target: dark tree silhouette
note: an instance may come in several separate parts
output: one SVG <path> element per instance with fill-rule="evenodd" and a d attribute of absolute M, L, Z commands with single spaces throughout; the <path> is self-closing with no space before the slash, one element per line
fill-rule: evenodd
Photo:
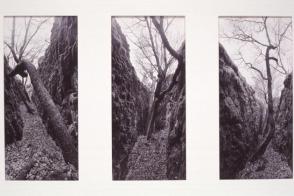
<path fill-rule="evenodd" d="M 150 139 L 151 136 L 154 128 L 154 124 L 156 117 L 158 113 L 159 106 L 162 101 L 167 93 L 171 91 L 174 86 L 177 82 L 177 78 L 178 78 L 180 72 L 183 70 L 184 66 L 184 56 L 179 52 L 178 52 L 172 48 L 166 36 L 165 31 L 163 25 L 163 21 L 164 17 L 158 17 L 160 18 L 152 17 L 151 16 L 152 21 L 160 36 L 164 47 L 170 54 L 170 55 L 178 61 L 177 64 L 178 64 L 174 74 L 170 83 L 166 89 L 162 89 L 164 81 L 166 77 L 166 71 L 164 72 L 159 72 L 158 77 L 158 83 L 157 83 L 154 95 L 154 99 L 151 110 L 148 120 L 146 134 L 147 132 L 147 139 Z M 184 46 L 184 42 L 180 50 L 181 51 Z"/>
<path fill-rule="evenodd" d="M 57 140 L 57 143 L 61 148 L 64 159 L 72 164 L 78 169 L 78 154 L 71 136 L 67 130 L 67 127 L 63 120 L 63 119 L 57 107 L 53 101 L 50 95 L 46 89 L 34 65 L 28 61 L 22 60 L 17 65 L 14 70 L 27 70 L 31 78 L 31 81 L 34 88 L 36 94 L 39 100 L 41 105 L 48 117 L 48 121 L 52 129 L 52 133 Z"/>
<path fill-rule="evenodd" d="M 25 76 L 27 71 L 30 78 L 35 92 L 45 113 L 48 118 L 48 122 L 52 130 L 48 133 L 52 133 L 52 137 L 60 147 L 65 161 L 70 163 L 78 169 L 78 154 L 71 136 L 68 131 L 65 123 L 60 112 L 51 97 L 44 85 L 41 79 L 35 66 L 29 61 L 24 59 L 24 54 L 28 54 L 26 50 L 29 44 L 33 38 L 37 33 L 42 25 L 48 20 L 46 18 L 38 24 L 35 30 L 31 35 L 28 34 L 31 25 L 32 17 L 30 17 L 28 23 L 26 27 L 25 33 L 24 40 L 19 50 L 15 50 L 17 49 L 15 42 L 15 17 L 13 17 L 13 25 L 11 37 L 11 44 L 4 42 L 9 48 L 14 60 L 17 64 L 13 70 L 8 74 L 12 77 L 16 75 Z"/>
<path fill-rule="evenodd" d="M 227 39 L 235 40 L 239 42 L 247 44 L 251 44 L 254 48 L 261 52 L 255 58 L 263 58 L 265 69 L 260 68 L 255 65 L 254 62 L 247 62 L 241 52 L 239 50 L 239 60 L 244 64 L 257 73 L 262 80 L 266 81 L 265 97 L 265 101 L 267 104 L 267 116 L 265 130 L 266 135 L 263 140 L 258 146 L 256 151 L 249 157 L 249 161 L 253 161 L 257 159 L 260 155 L 264 154 L 265 150 L 272 139 L 274 135 L 275 131 L 275 122 L 274 115 L 273 98 L 273 94 L 272 90 L 273 82 L 272 72 L 276 71 L 282 74 L 287 74 L 288 72 L 285 67 L 282 60 L 281 55 L 282 51 L 281 44 L 286 38 L 286 35 L 290 28 L 291 30 L 292 21 L 285 25 L 282 31 L 280 27 L 276 32 L 274 28 L 269 28 L 268 21 L 269 17 L 262 17 L 259 19 L 248 19 L 244 18 L 234 19 L 228 19 L 234 24 L 232 33 L 229 35 L 225 33 L 221 37 Z M 248 26 L 252 26 L 255 28 L 248 28 Z M 261 39 L 261 36 L 265 37 L 265 39 Z M 265 51 L 265 54 L 262 52 Z M 247 26 L 243 24 L 247 24 Z"/>

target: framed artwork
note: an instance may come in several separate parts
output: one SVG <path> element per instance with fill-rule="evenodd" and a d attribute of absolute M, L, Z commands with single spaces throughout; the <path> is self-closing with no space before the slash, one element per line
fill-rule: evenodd
<path fill-rule="evenodd" d="M 186 176 L 186 126 L 185 117 L 186 113 L 185 106 L 185 36 L 184 17 L 160 16 L 147 16 L 135 17 L 112 17 L 111 31 L 112 35 L 112 135 L 112 164 L 113 180 L 185 180 Z"/>
<path fill-rule="evenodd" d="M 265 16 L 261 17 L 219 17 L 219 84 L 220 146 L 220 179 L 269 179 L 292 178 L 293 156 L 292 150 L 293 144 L 293 124 L 292 120 L 293 113 L 292 72 L 293 56 L 292 38 L 288 39 L 288 37 L 292 37 L 292 17 L 272 17 Z"/>
<path fill-rule="evenodd" d="M 293 169 L 293 25 L 294 1 L 264 0 L 255 1 L 233 0 L 180 1 L 172 0 L 120 0 L 69 0 L 59 1 L 11 0 L 0 3 L 0 55 L 0 165 L 0 195 L 27 195 L 31 196 L 48 195 L 123 195 L 134 196 L 155 195 L 166 196 L 177 195 L 272 196 L 277 195 L 292 196 L 294 192 Z"/>
<path fill-rule="evenodd" d="M 5 121 L 5 180 L 78 180 L 78 83 L 77 52 L 78 48 L 77 35 L 77 16 L 71 16 L 53 17 L 15 16 L 4 17 L 4 99 Z"/>

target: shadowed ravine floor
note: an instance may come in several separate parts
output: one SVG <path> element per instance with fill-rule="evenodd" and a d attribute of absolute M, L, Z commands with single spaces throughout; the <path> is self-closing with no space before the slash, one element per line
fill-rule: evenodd
<path fill-rule="evenodd" d="M 21 104 L 20 109 L 22 118 L 24 122 L 23 135 L 22 140 L 10 145 L 6 146 L 5 152 L 6 168 L 5 166 L 6 176 L 7 180 L 66 180 L 73 180 L 77 179 L 77 173 L 74 168 L 70 165 L 65 163 L 60 149 L 55 143 L 52 139 L 47 133 L 46 129 L 37 113 L 33 114 L 28 113 L 25 106 Z"/>
<path fill-rule="evenodd" d="M 288 178 L 292 178 L 292 172 L 289 166 L 286 161 L 282 156 L 282 155 L 274 150 L 271 144 L 270 143 L 265 152 L 262 156 L 262 157 L 253 163 L 248 162 L 245 167 L 239 174 L 238 178 L 245 179 L 277 179 Z"/>
<path fill-rule="evenodd" d="M 128 163 L 128 173 L 125 180 L 167 180 L 167 152 L 168 130 L 164 129 L 157 133 L 153 134 L 153 137 L 148 141 L 146 136 L 139 136 L 129 156 Z"/>

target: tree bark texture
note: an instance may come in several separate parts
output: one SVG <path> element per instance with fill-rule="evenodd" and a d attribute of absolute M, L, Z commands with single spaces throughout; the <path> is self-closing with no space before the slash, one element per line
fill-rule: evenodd
<path fill-rule="evenodd" d="M 65 161 L 70 163 L 78 169 L 78 153 L 73 142 L 61 115 L 58 109 L 44 85 L 34 65 L 27 61 L 23 61 L 17 66 L 23 66 L 28 72 L 30 76 L 32 84 L 34 88 L 36 94 L 45 112 L 48 119 L 49 124 L 52 129 L 50 132 L 52 137 L 56 140 L 56 143 L 60 146 Z"/>
<path fill-rule="evenodd" d="M 271 45 L 267 47 L 266 52 L 265 60 L 266 62 L 267 82 L 268 94 L 268 112 L 266 128 L 265 131 L 266 129 L 267 134 L 265 138 L 261 143 L 255 152 L 250 158 L 250 161 L 254 161 L 258 159 L 257 158 L 264 154 L 265 151 L 268 145 L 272 139 L 274 135 L 275 131 L 275 127 L 274 112 L 273 106 L 272 87 L 272 78 L 270 64 L 270 58 L 269 54 L 270 50 L 276 49 L 275 48 L 275 47 Z"/>

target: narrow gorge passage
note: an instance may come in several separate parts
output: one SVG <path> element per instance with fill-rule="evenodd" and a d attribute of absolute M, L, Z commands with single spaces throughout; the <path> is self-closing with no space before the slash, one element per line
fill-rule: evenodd
<path fill-rule="evenodd" d="M 143 135 L 139 136 L 129 156 L 128 163 L 127 167 L 129 172 L 126 177 L 126 180 L 163 180 L 167 179 L 167 151 L 168 133 L 168 129 L 164 129 L 159 132 L 154 134 L 152 138 L 148 142 L 147 136 Z"/>
<path fill-rule="evenodd" d="M 292 178 L 292 171 L 291 167 L 292 155 L 292 74 L 288 75 L 284 80 L 284 87 L 281 91 L 280 96 L 276 99 L 275 116 L 275 122 L 276 124 L 273 138 L 267 146 L 264 153 L 258 156 L 256 160 L 250 159 L 251 155 L 255 153 L 257 148 L 267 136 L 263 134 L 260 128 L 260 121 L 266 119 L 266 114 L 261 115 L 263 110 L 266 106 L 257 99 L 255 92 L 242 77 L 239 71 L 226 52 L 222 45 L 220 45 L 220 115 L 220 129 L 221 175 L 221 179 L 271 179 Z"/>
<path fill-rule="evenodd" d="M 239 173 L 238 178 L 243 179 L 272 179 L 279 178 L 277 179 L 286 178 L 292 178 L 292 171 L 284 157 L 279 153 L 275 151 L 271 143 L 270 143 L 262 157 L 260 158 L 255 162 L 254 163 L 248 162 L 243 170 Z"/>
<path fill-rule="evenodd" d="M 160 17 L 145 16 L 140 18 L 126 17 L 113 17 L 111 26 L 112 38 L 112 150 L 112 172 L 113 180 L 181 180 L 186 178 L 186 168 L 185 145 L 186 139 L 185 128 L 185 58 L 184 17 L 175 18 L 171 17 Z M 178 33 L 181 35 L 177 43 L 170 39 Z M 166 25 L 170 27 L 168 35 L 171 37 L 166 37 L 164 29 Z M 135 29 L 129 29 L 127 24 L 133 27 L 132 22 L 136 22 Z M 148 60 L 142 58 L 143 54 L 147 55 Z M 134 38 L 137 39 L 132 40 L 133 33 L 137 34 Z M 147 47 L 140 47 L 142 43 Z M 132 34 L 129 30 L 135 30 Z"/>
<path fill-rule="evenodd" d="M 52 138 L 48 135 L 47 131 L 40 117 L 37 112 L 33 114 L 28 113 L 25 105 L 20 105 L 20 113 L 24 123 L 23 132 L 23 139 L 7 146 L 5 151 L 6 169 L 6 179 L 8 180 L 12 179 L 21 180 L 52 180 L 77 179 L 77 173 L 73 166 L 65 163 L 60 149 L 55 143 Z M 36 110 L 35 105 L 33 108 Z"/>
<path fill-rule="evenodd" d="M 5 17 L 5 34 L 4 63 L 4 84 L 5 138 L 5 170 L 6 180 L 78 180 L 78 78 L 77 59 L 78 55 L 77 28 L 77 16 L 22 16 L 18 17 L 14 16 Z"/>
<path fill-rule="evenodd" d="M 281 57 L 275 53 L 283 49 L 286 45 L 280 45 L 280 42 L 273 44 L 270 40 L 275 40 L 276 36 L 280 36 L 277 30 L 273 24 L 275 17 L 256 17 L 250 18 L 251 22 L 241 17 L 229 18 L 224 17 L 220 19 L 220 26 L 223 31 L 228 31 L 225 33 L 220 33 L 219 56 L 219 97 L 220 140 L 220 179 L 287 179 L 292 178 L 293 149 L 293 111 L 292 62 L 282 65 Z M 259 38 L 263 37 L 268 38 L 267 44 L 263 46 L 259 46 L 265 53 L 260 59 L 260 63 L 244 54 L 247 52 L 252 56 L 259 55 L 254 51 L 255 45 L 251 43 L 245 47 L 240 48 L 236 46 L 250 40 L 238 40 L 238 36 L 254 35 Z M 260 26 L 267 31 L 267 27 L 273 31 L 271 35 L 255 30 L 258 21 L 262 21 Z M 291 18 L 285 18 L 279 22 L 279 25 L 285 25 L 285 34 L 291 23 Z M 275 66 L 280 63 L 284 71 L 279 73 Z M 292 54 L 284 54 L 284 58 L 292 58 Z M 233 38 L 237 38 L 236 43 L 231 42 Z"/>

